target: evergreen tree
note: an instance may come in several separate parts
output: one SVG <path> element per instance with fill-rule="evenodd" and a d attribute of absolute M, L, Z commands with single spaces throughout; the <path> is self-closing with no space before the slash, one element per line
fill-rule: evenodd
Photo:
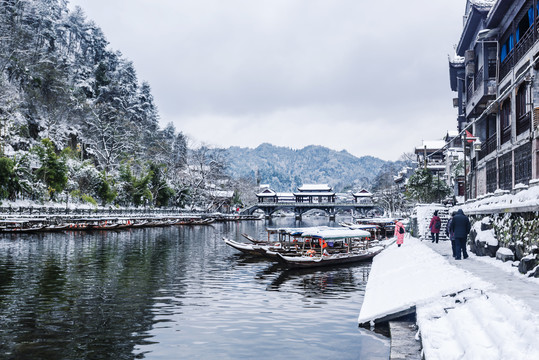
<path fill-rule="evenodd" d="M 41 165 L 39 169 L 37 169 L 36 174 L 37 178 L 43 181 L 48 187 L 48 191 L 51 198 L 54 199 L 57 193 L 59 193 L 63 191 L 67 184 L 67 167 L 66 165 L 65 158 L 57 156 L 53 143 L 48 139 L 43 139 L 40 146 L 36 146 L 34 149 L 36 153 L 41 161 Z"/>

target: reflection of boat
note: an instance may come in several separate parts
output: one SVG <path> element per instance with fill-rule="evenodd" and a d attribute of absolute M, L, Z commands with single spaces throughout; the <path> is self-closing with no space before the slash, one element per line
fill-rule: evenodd
<path fill-rule="evenodd" d="M 337 265 L 370 260 L 385 248 L 382 246 L 370 246 L 370 240 L 366 240 L 372 235 L 367 231 L 356 229 L 334 228 L 336 229 L 326 229 L 311 233 L 307 232 L 302 234 L 302 237 L 311 239 L 309 250 L 304 245 L 300 256 L 288 256 L 277 253 L 280 262 L 284 264 L 287 268 L 306 268 Z M 307 244 L 306 240 L 303 244 Z M 319 246 L 316 246 L 317 241 Z"/>

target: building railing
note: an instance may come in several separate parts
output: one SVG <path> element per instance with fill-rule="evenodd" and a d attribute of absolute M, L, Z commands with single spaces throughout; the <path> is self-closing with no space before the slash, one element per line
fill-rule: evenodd
<path fill-rule="evenodd" d="M 529 112 L 517 118 L 516 126 L 517 136 L 531 129 L 531 113 Z"/>
<path fill-rule="evenodd" d="M 484 74 L 483 73 L 484 69 L 482 66 L 477 72 L 475 76 L 474 83 L 474 91 L 478 91 L 477 90 L 482 83 L 484 78 Z"/>
<path fill-rule="evenodd" d="M 494 134 L 484 142 L 481 145 L 481 150 L 479 154 L 479 160 L 483 159 L 485 157 L 489 154 L 495 151 L 497 146 L 497 138 L 496 134 Z"/>
<path fill-rule="evenodd" d="M 514 51 L 511 51 L 500 65 L 499 81 L 500 80 L 501 80 L 509 73 L 513 66 L 513 63 Z"/>
<path fill-rule="evenodd" d="M 516 63 L 521 59 L 524 57 L 524 56 L 530 49 L 533 45 L 534 41 L 533 32 L 533 27 L 530 27 L 522 36 L 519 41 L 515 46 L 515 54 L 514 63 Z"/>
<path fill-rule="evenodd" d="M 467 103 L 469 103 L 472 96 L 473 96 L 475 87 L 474 88 L 474 83 L 473 79 L 471 79 L 469 84 L 468 85 L 467 91 L 466 95 Z"/>

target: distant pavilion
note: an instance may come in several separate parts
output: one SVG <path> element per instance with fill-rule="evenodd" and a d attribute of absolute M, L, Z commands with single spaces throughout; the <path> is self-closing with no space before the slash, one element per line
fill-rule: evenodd
<path fill-rule="evenodd" d="M 298 191 L 293 194 L 297 203 L 335 203 L 336 195 L 332 188 L 327 184 L 305 184 L 299 187 L 298 186 Z"/>
<path fill-rule="evenodd" d="M 277 193 L 268 186 L 261 187 L 261 191 L 256 194 L 259 203 L 287 203 L 291 202 L 302 203 L 335 203 L 336 199 L 336 194 L 330 186 L 326 184 L 305 184 L 297 188 L 297 192 L 291 193 Z"/>
<path fill-rule="evenodd" d="M 367 189 L 363 189 L 357 193 L 353 193 L 353 195 L 355 203 L 368 205 L 372 204 L 373 200 L 372 201 L 373 194 L 366 190 Z"/>

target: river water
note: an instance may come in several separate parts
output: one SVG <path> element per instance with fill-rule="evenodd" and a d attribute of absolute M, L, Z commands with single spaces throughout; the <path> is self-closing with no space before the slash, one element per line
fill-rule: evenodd
<path fill-rule="evenodd" d="M 326 218 L 306 218 L 301 224 L 288 217 L 271 222 L 258 221 L 235 223 L 220 223 L 207 226 L 183 226 L 99 232 L 74 232 L 43 234 L 0 235 L 0 359 L 288 359 L 388 359 L 389 346 L 388 339 L 356 326 L 371 263 L 315 270 L 285 271 L 276 264 L 244 255 L 224 244 L 222 236 L 240 240 L 243 232 L 259 238 L 266 237 L 265 227 L 329 225 Z"/>

